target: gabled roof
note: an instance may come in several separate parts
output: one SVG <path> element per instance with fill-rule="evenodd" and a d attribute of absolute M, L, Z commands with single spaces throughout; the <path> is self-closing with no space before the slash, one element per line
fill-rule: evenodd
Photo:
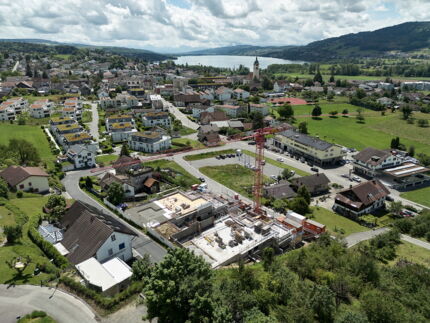
<path fill-rule="evenodd" d="M 0 176 L 11 186 L 15 186 L 23 181 L 29 177 L 33 176 L 44 177 L 49 177 L 49 175 L 42 169 L 38 167 L 28 167 L 14 166 L 10 166 L 1 172 L 0 171 Z"/>
<path fill-rule="evenodd" d="M 364 163 L 373 165 L 375 166 L 380 164 L 386 160 L 386 159 L 392 155 L 390 151 L 386 150 L 380 150 L 370 147 L 369 147 L 362 150 L 353 157 L 355 160 L 360 161 Z"/>
<path fill-rule="evenodd" d="M 318 174 L 308 175 L 310 176 L 305 176 L 291 180 L 291 183 L 295 186 L 299 187 L 304 186 L 311 192 L 315 189 L 316 186 L 325 185 L 329 185 L 330 181 L 324 173 L 316 173 Z"/>
<path fill-rule="evenodd" d="M 390 194 L 389 190 L 378 180 L 373 180 L 364 182 L 353 187 L 342 191 L 337 194 L 335 200 L 340 201 L 346 204 L 350 205 L 354 208 L 359 209 L 363 206 L 368 206 L 372 204 L 376 201 L 382 199 Z"/>
<path fill-rule="evenodd" d="M 288 198 L 292 198 L 296 196 L 297 195 L 291 187 L 289 182 L 286 181 L 275 185 L 269 186 L 264 187 L 264 192 L 270 197 L 272 197 L 276 199 Z"/>
<path fill-rule="evenodd" d="M 67 256 L 70 261 L 75 264 L 79 263 L 95 255 L 98 250 L 109 237 L 112 233 L 117 232 L 123 233 L 129 235 L 136 235 L 133 231 L 113 217 L 103 213 L 97 209 L 81 202 L 77 201 L 67 210 L 61 221 L 62 226 L 66 228 L 63 239 L 60 243 L 70 252 Z"/>

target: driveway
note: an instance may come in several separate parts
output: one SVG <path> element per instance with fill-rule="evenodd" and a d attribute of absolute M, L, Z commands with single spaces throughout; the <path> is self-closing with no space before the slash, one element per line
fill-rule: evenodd
<path fill-rule="evenodd" d="M 113 216 L 137 234 L 137 237 L 133 239 L 132 244 L 133 249 L 140 255 L 148 254 L 153 262 L 160 262 L 164 257 L 167 252 L 164 248 L 146 235 L 141 231 L 135 228 L 120 218 L 114 213 L 92 198 L 80 189 L 79 184 L 79 178 L 85 176 L 94 176 L 98 173 L 91 173 L 91 170 L 78 171 L 68 172 L 62 182 L 64 185 L 68 194 L 74 199 L 88 204 L 98 209 L 103 213 Z"/>
<path fill-rule="evenodd" d="M 20 285 L 8 288 L 6 285 L 0 285 L 0 310 L 2 323 L 16 323 L 18 316 L 23 316 L 35 310 L 40 310 L 44 311 L 60 323 L 91 323 L 96 322 L 95 315 L 86 303 L 78 298 L 61 291 L 53 288 L 43 287 L 28 285 Z"/>

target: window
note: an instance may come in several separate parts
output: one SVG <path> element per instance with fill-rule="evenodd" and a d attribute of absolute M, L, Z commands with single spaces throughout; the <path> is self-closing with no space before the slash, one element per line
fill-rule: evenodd
<path fill-rule="evenodd" d="M 125 248 L 125 243 L 121 243 L 120 245 L 119 243 L 119 250 L 121 250 Z"/>
<path fill-rule="evenodd" d="M 21 183 L 19 186 L 20 189 L 23 189 L 24 187 L 23 183 L 22 185 Z"/>
<path fill-rule="evenodd" d="M 111 241 L 115 241 L 116 239 L 116 237 L 114 233 L 111 237 Z"/>
<path fill-rule="evenodd" d="M 32 183 L 30 182 L 27 184 L 30 186 L 32 186 Z"/>
<path fill-rule="evenodd" d="M 112 249 L 108 249 L 108 252 L 109 256 L 113 255 L 113 250 Z"/>

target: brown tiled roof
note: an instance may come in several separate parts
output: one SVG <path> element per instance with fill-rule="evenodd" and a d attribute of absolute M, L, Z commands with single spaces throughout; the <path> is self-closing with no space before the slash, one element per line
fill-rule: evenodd
<path fill-rule="evenodd" d="M 308 189 L 309 192 L 312 192 L 316 186 L 323 185 L 327 185 L 331 182 L 330 181 L 324 173 L 316 173 L 318 174 L 308 175 L 310 176 L 305 176 L 291 180 L 292 185 L 295 186 L 299 187 L 304 186 Z"/>
<path fill-rule="evenodd" d="M 264 187 L 264 191 L 267 196 L 272 197 L 276 199 L 289 198 L 295 197 L 297 195 L 291 187 L 289 182 L 284 182 L 272 186 L 268 186 Z"/>
<path fill-rule="evenodd" d="M 145 181 L 144 186 L 145 186 L 149 188 L 150 188 L 156 183 L 158 183 L 156 182 L 158 181 L 153 178 L 149 178 Z"/>
<path fill-rule="evenodd" d="M 370 147 L 369 147 L 362 150 L 354 156 L 354 159 L 360 161 L 364 163 L 370 164 L 375 166 L 381 164 L 384 160 L 390 156 L 391 156 L 391 152 L 386 150 L 380 150 Z"/>
<path fill-rule="evenodd" d="M 390 194 L 389 190 L 378 180 L 372 180 L 364 182 L 353 187 L 342 191 L 336 196 L 336 200 L 342 201 L 343 203 L 352 205 L 356 208 L 361 208 L 362 205 L 367 206 L 372 204 L 376 201 Z"/>
<path fill-rule="evenodd" d="M 95 255 L 98 250 L 113 232 L 119 232 L 131 235 L 136 235 L 135 233 L 112 216 L 102 213 L 95 208 L 81 202 L 75 202 L 66 212 L 61 221 L 62 226 L 67 229 L 61 242 L 70 253 L 66 256 L 73 264 L 77 264 Z"/>
<path fill-rule="evenodd" d="M 14 166 L 10 166 L 4 170 L 0 173 L 0 177 L 2 177 L 9 185 L 14 186 L 20 183 L 27 178 L 31 176 L 48 177 L 50 176 L 42 169 L 38 167 L 28 167 Z"/>

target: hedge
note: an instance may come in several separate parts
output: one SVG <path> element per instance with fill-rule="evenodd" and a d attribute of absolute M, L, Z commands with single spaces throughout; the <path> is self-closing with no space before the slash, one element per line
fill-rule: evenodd
<path fill-rule="evenodd" d="M 130 297 L 140 292 L 143 288 L 143 282 L 134 282 L 127 288 L 113 297 L 106 297 L 94 290 L 85 286 L 78 282 L 68 277 L 62 276 L 59 281 L 72 290 L 79 296 L 87 298 L 92 300 L 100 307 L 107 310 L 112 310 L 116 306 Z"/>
<path fill-rule="evenodd" d="M 28 231 L 29 238 L 31 239 L 33 243 L 37 245 L 44 253 L 48 258 L 53 259 L 53 263 L 58 267 L 62 269 L 68 268 L 70 264 L 67 258 L 60 254 L 58 250 L 49 242 L 43 239 L 43 238 L 33 225 L 31 225 Z"/>

